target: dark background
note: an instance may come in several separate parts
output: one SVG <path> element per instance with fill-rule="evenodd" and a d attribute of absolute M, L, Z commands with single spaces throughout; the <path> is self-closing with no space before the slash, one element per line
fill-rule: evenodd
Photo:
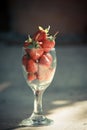
<path fill-rule="evenodd" d="M 86 0 L 51 0 L 53 1 L 47 0 L 5 0 L 1 0 L 0 3 L 0 40 L 3 41 L 1 40 L 11 43 L 19 44 L 22 43 L 26 38 L 28 33 L 32 35 L 37 29 L 40 24 L 43 28 L 47 27 L 49 24 L 51 27 L 50 33 L 54 33 L 53 34 L 57 31 L 59 31 L 59 34 L 57 38 L 58 43 L 56 44 L 61 45 L 73 45 L 71 44 L 77 45 L 78 43 L 78 45 L 82 44 L 83 45 L 87 45 L 87 7 L 86 9 L 87 4 Z"/>

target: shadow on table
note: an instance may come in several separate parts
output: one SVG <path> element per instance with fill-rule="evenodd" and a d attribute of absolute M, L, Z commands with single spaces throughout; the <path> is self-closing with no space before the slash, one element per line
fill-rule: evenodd
<path fill-rule="evenodd" d="M 29 90 L 26 86 L 24 90 L 24 88 L 15 86 L 15 89 L 13 85 L 12 87 L 6 88 L 7 89 L 2 91 L 0 97 L 0 103 L 1 109 L 0 107 L 1 114 L 0 119 L 1 121 L 0 126 L 2 129 L 3 130 L 10 130 L 20 128 L 21 130 L 21 127 L 16 126 L 24 119 L 30 116 L 32 112 L 33 108 L 33 95 L 31 90 Z M 54 90 L 50 88 L 44 93 L 43 98 L 43 107 L 44 113 L 45 115 L 49 115 L 53 114 L 54 110 L 58 110 L 64 108 L 64 109 L 69 106 L 73 106 L 75 103 L 85 101 L 87 100 L 87 88 L 86 86 L 80 87 L 71 87 L 69 88 L 65 87 L 65 89 L 56 86 Z M 84 114 L 83 116 L 85 115 L 85 111 L 83 114 Z M 31 127 L 30 130 L 32 130 Z"/>

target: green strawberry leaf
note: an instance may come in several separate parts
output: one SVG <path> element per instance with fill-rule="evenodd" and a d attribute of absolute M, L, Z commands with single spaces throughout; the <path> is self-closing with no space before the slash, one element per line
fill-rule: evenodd
<path fill-rule="evenodd" d="M 30 49 L 34 48 L 33 45 L 34 44 L 29 44 L 28 48 Z"/>
<path fill-rule="evenodd" d="M 55 38 L 51 35 L 47 38 L 51 41 L 55 40 Z"/>
<path fill-rule="evenodd" d="M 36 41 L 32 40 L 32 41 L 28 46 L 27 48 L 29 49 L 38 48 L 40 47 L 39 43 Z"/>
<path fill-rule="evenodd" d="M 32 42 L 32 37 L 31 39 L 30 35 L 28 35 L 28 40 L 27 40 L 29 43 Z"/>
<path fill-rule="evenodd" d="M 41 26 L 37 27 L 40 28 L 38 29 L 43 31 L 47 34 L 48 33 L 50 29 L 50 25 L 45 29 L 44 30 Z"/>
<path fill-rule="evenodd" d="M 45 29 L 45 32 L 48 33 L 50 29 L 50 25 L 49 24 L 48 28 Z"/>
<path fill-rule="evenodd" d="M 40 46 L 37 41 L 33 41 L 33 44 L 34 48 L 39 48 Z"/>
<path fill-rule="evenodd" d="M 53 37 L 52 35 L 48 36 L 48 38 L 51 42 L 52 41 L 56 39 L 56 35 L 60 32 L 56 32 Z"/>

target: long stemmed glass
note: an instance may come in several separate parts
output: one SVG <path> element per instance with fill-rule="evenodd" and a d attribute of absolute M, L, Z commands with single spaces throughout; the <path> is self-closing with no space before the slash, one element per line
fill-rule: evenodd
<path fill-rule="evenodd" d="M 43 94 L 46 89 L 50 84 L 51 83 L 55 73 L 56 67 L 56 53 L 55 48 L 53 48 L 48 52 L 43 54 L 43 58 L 42 59 L 40 58 L 37 60 L 33 62 L 33 58 L 32 60 L 29 54 L 27 49 L 22 48 L 23 55 L 22 58 L 22 65 L 24 76 L 28 85 L 32 90 L 34 95 L 34 108 L 33 112 L 29 118 L 23 120 L 19 125 L 22 126 L 42 126 L 52 124 L 53 120 L 47 118 L 43 113 L 42 104 L 42 100 Z M 28 50 L 31 51 L 31 49 Z M 44 58 L 45 56 L 45 60 Z M 46 61 L 47 59 L 47 63 Z"/>

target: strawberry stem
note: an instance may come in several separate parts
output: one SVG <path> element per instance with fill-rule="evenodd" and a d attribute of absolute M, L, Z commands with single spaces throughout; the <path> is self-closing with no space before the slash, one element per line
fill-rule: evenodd
<path fill-rule="evenodd" d="M 60 32 L 57 31 L 54 35 L 53 37 L 56 38 L 56 35 Z"/>

